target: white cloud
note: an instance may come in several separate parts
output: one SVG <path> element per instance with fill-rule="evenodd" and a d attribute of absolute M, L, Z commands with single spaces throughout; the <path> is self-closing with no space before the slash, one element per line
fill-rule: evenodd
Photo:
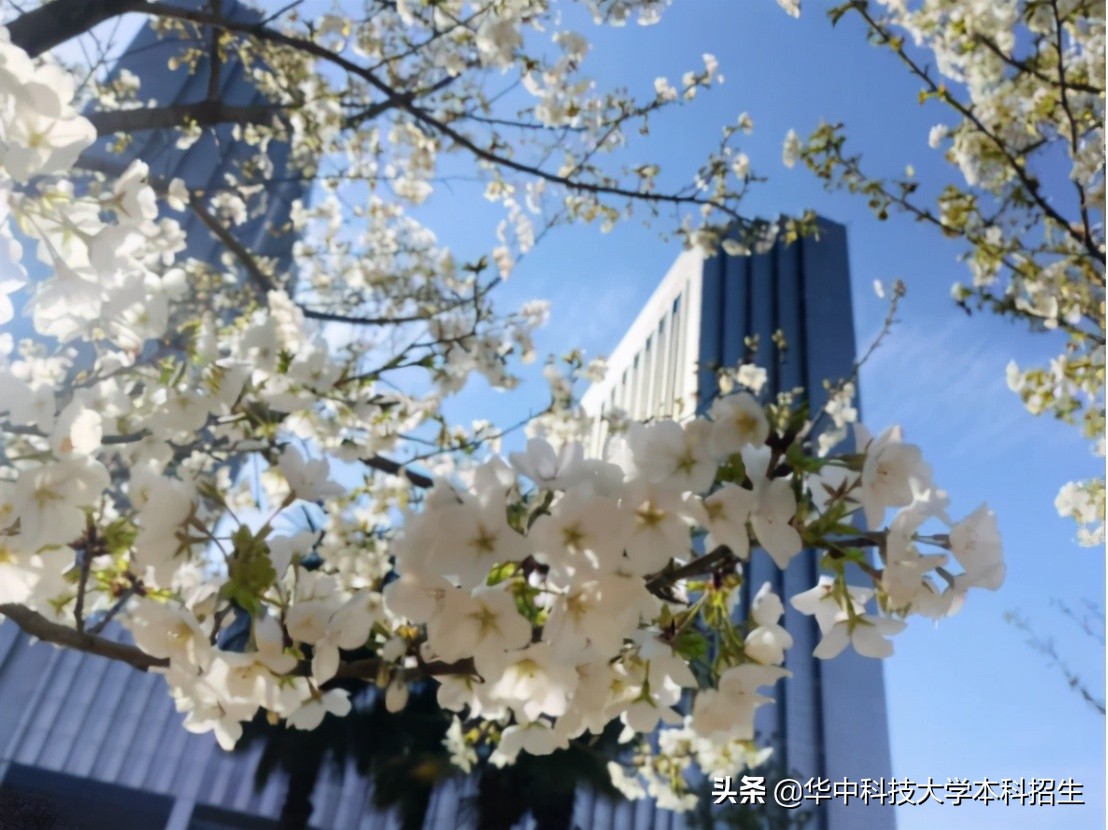
<path fill-rule="evenodd" d="M 934 444 L 944 455 L 984 459 L 1046 441 L 1050 445 L 1072 447 L 1077 437 L 1074 429 L 1033 417 L 1006 386 L 1005 367 L 1014 352 L 1012 338 L 996 338 L 990 326 L 968 331 L 965 322 L 940 321 L 898 325 L 861 371 L 862 418 L 878 429 L 895 422 L 903 425 L 911 441 L 923 443 L 925 452 L 934 453 L 927 445 Z M 1011 334 L 1029 335 L 1009 329 Z"/>

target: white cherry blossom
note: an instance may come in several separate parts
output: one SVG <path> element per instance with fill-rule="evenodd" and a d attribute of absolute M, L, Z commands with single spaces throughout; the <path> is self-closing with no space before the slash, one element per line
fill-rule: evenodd
<path fill-rule="evenodd" d="M 329 479 L 330 471 L 325 459 L 307 459 L 295 446 L 287 445 L 278 460 L 278 467 L 288 482 L 294 497 L 312 501 L 342 494 L 344 488 Z"/>
<path fill-rule="evenodd" d="M 538 487 L 546 489 L 563 489 L 581 475 L 581 463 L 584 457 L 584 447 L 576 442 L 565 444 L 557 452 L 549 442 L 541 438 L 530 438 L 527 443 L 525 453 L 514 452 L 509 454 L 510 462 L 517 472 L 531 479 Z"/>
<path fill-rule="evenodd" d="M 420 118 L 350 125 L 346 109 L 368 93 L 337 76 L 309 72 L 291 85 L 282 62 L 254 68 L 259 91 L 285 102 L 281 119 L 236 127 L 236 140 L 257 150 L 250 163 L 203 192 L 153 175 L 143 158 L 91 177 L 69 169 L 96 134 L 73 106 L 75 81 L 49 58 L 31 58 L 0 29 L 0 260 L 17 279 L 0 282 L 0 325 L 14 318 L 10 294 L 24 287 L 24 262 L 36 256 L 49 270 L 27 294 L 37 341 L 0 337 L 0 598 L 17 622 L 29 613 L 99 638 L 93 618 L 118 617 L 134 637 L 110 652 L 162 674 L 188 731 L 210 732 L 229 749 L 256 715 L 304 730 L 351 711 L 346 661 L 369 654 L 389 712 L 405 709 L 413 683 L 434 682 L 440 708 L 458 714 L 448 737 L 451 755 L 466 765 L 479 750 L 497 764 L 558 749 L 621 722 L 625 741 L 669 725 L 655 746 L 640 740 L 633 777 L 618 769 L 617 784 L 681 810 L 694 800 L 674 770 L 730 771 L 766 759 L 752 743 L 754 712 L 784 671 L 792 638 L 780 624 L 784 608 L 766 583 L 738 617 L 716 613 L 738 594 L 741 561 L 760 546 L 780 569 L 805 556 L 827 573 L 792 605 L 815 616 L 823 636 L 816 656 L 828 658 L 852 643 L 859 653 L 885 657 L 902 622 L 865 610 L 875 593 L 882 609 L 937 618 L 956 611 L 972 588 L 997 588 L 1005 571 L 995 517 L 985 507 L 956 523 L 919 452 L 894 427 L 875 439 L 859 427 L 857 453 L 835 451 L 856 414 L 851 383 L 832 392 L 818 453 L 786 421 L 803 419 L 801 391 L 768 400 L 767 369 L 747 361 L 720 376 L 749 390 L 716 399 L 707 417 L 637 423 L 613 406 L 608 457 L 587 458 L 584 439 L 595 426 L 574 402 L 574 380 L 598 379 L 604 362 L 574 351 L 544 367 L 552 404 L 529 424 L 525 451 L 484 457 L 512 439 L 485 421 L 453 424 L 445 402 L 475 373 L 499 390 L 519 383 L 516 364 L 535 358 L 535 330 L 549 314 L 543 301 L 505 312 L 485 295 L 535 242 L 551 211 L 609 226 L 623 217 L 607 188 L 564 188 L 504 163 L 502 134 L 492 128 L 477 168 L 489 198 L 505 211 L 493 251 L 479 264 L 463 263 L 407 210 L 432 194 L 442 152 L 467 152 L 437 121 L 446 111 L 462 137 L 474 130 L 464 100 L 496 115 L 480 84 L 459 84 L 463 98 L 443 111 L 436 81 L 418 94 Z M 377 15 L 381 31 L 327 13 L 312 25 L 317 46 L 377 63 L 391 39 L 429 38 L 411 53 L 409 81 L 527 65 L 520 77 L 535 123 L 560 128 L 569 182 L 598 140 L 613 152 L 643 114 L 691 99 L 723 77 L 710 54 L 676 86 L 660 78 L 642 108 L 622 93 L 611 98 L 578 71 L 589 44 L 540 5 L 511 0 L 466 22 L 448 21 L 444 8 L 401 2 Z M 744 113 L 699 176 L 681 234 L 688 246 L 714 251 L 731 222 L 737 187 L 755 184 L 751 161 L 727 142 L 753 125 Z M 270 145 L 282 145 L 308 177 L 343 160 L 317 202 L 291 205 L 292 260 L 253 255 L 250 227 L 273 233 Z M 1014 306 L 1052 325 L 1074 320 L 1072 308 L 1036 288 Z M 124 74 L 91 88 L 104 114 L 140 103 Z M 185 217 L 195 211 L 225 254 L 198 262 Z M 824 520 L 844 502 L 863 507 L 869 528 L 850 537 Z M 610 20 L 655 21 L 659 4 L 647 0 L 612 5 Z M 950 150 L 970 175 L 991 176 L 954 130 Z M 729 249 L 764 251 L 793 226 L 775 225 Z M 842 545 L 878 549 L 883 568 L 843 562 Z M 629 192 L 650 195 L 660 182 L 658 165 L 641 165 Z M 1068 494 L 1063 506 L 1095 521 L 1096 493 Z M 173 142 L 185 148 L 208 128 L 200 123 L 177 130 Z M 1075 163 L 1096 169 L 1098 151 L 1085 137 Z M 872 588 L 846 587 L 846 566 L 872 579 Z M 948 550 L 964 571 L 952 577 L 936 569 Z M 929 519 L 952 526 L 948 537 L 919 532 Z M 785 154 L 794 162 L 804 150 L 791 132 Z M 1012 373 L 1021 393 L 1036 384 L 1017 369 Z M 361 183 L 355 208 L 345 178 Z M 550 38 L 550 56 L 530 43 Z M 884 530 L 887 508 L 903 508 Z"/>
<path fill-rule="evenodd" d="M 735 395 L 717 398 L 712 404 L 709 413 L 712 420 L 711 443 L 712 449 L 719 458 L 724 458 L 738 452 L 748 445 L 759 447 L 764 444 L 769 433 L 769 426 L 764 410 L 752 395 L 746 392 L 741 392 Z"/>
<path fill-rule="evenodd" d="M 497 678 L 490 688 L 490 695 L 510 707 L 523 724 L 533 722 L 543 714 L 556 717 L 564 714 L 578 681 L 576 670 L 555 657 L 548 643 L 534 643 L 522 649 L 503 653 L 494 661 L 495 673 L 489 673 Z"/>
<path fill-rule="evenodd" d="M 751 603 L 750 618 L 758 625 L 750 631 L 744 642 L 744 650 L 750 658 L 764 664 L 781 664 L 784 660 L 785 652 L 793 645 L 793 637 L 778 623 L 784 612 L 784 608 L 779 597 L 773 593 L 770 584 L 766 581 L 755 595 Z"/>
<path fill-rule="evenodd" d="M 901 430 L 897 427 L 890 428 L 874 439 L 861 424 L 856 424 L 856 443 L 866 454 L 856 498 L 862 506 L 868 527 L 879 528 L 888 507 L 900 507 L 910 504 L 913 498 L 912 481 L 924 485 L 930 482 L 931 472 L 917 446 L 903 443 Z"/>
<path fill-rule="evenodd" d="M 956 588 L 965 590 L 969 586 L 998 590 L 1005 579 L 1006 567 L 1003 561 L 1000 535 L 995 515 L 986 505 L 982 505 L 967 517 L 953 526 L 950 531 L 950 549 L 952 554 L 965 571 L 955 579 Z"/>
<path fill-rule="evenodd" d="M 791 558 L 801 552 L 802 541 L 798 531 L 790 524 L 797 510 L 797 503 L 790 481 L 782 478 L 769 478 L 770 452 L 768 448 L 747 446 L 742 453 L 747 472 L 754 486 L 755 503 L 750 516 L 751 526 L 758 541 L 781 569 L 786 568 Z"/>

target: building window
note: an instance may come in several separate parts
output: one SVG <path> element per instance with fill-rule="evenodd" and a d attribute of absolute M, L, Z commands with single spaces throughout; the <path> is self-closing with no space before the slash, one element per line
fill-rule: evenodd
<path fill-rule="evenodd" d="M 627 400 L 627 409 L 631 417 L 637 419 L 641 417 L 638 408 L 638 400 L 641 381 L 640 365 L 641 359 L 641 352 L 634 357 Z"/>
<path fill-rule="evenodd" d="M 663 317 L 658 326 L 656 341 L 652 387 L 651 415 L 668 415 L 668 403 L 665 398 L 665 384 L 666 366 L 668 351 L 667 344 L 665 340 L 665 317 Z"/>
<path fill-rule="evenodd" d="M 682 328 L 682 294 L 675 298 L 671 311 L 670 334 L 670 352 L 665 394 L 667 413 L 671 412 L 676 416 L 680 416 L 680 407 L 675 405 L 675 400 L 684 393 L 681 375 L 683 370 L 681 350 Z"/>

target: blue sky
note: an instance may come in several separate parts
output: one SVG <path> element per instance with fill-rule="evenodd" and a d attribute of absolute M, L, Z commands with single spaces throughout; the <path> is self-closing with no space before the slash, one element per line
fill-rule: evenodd
<path fill-rule="evenodd" d="M 601 31 L 573 21 L 596 44 L 586 69 L 602 85 L 625 85 L 643 97 L 650 94 L 654 77 L 663 73 L 675 82 L 686 69 L 699 69 L 704 51 L 717 55 L 726 83 L 652 124 L 652 136 L 633 143 L 628 156 L 658 162 L 682 182 L 718 140 L 720 128 L 745 110 L 754 118 L 755 132 L 742 144 L 757 171 L 771 178 L 746 203 L 751 213 L 770 215 L 810 207 L 847 226 L 860 350 L 875 336 L 886 309 L 871 289 L 874 280 L 904 279 L 909 290 L 893 334 L 862 372 L 863 420 L 875 429 L 899 422 L 933 466 L 937 482 L 951 493 L 953 515 L 965 516 L 985 500 L 999 516 L 1009 568 L 1007 582 L 998 593 L 974 592 L 960 614 L 935 626 L 920 618 L 896 639 L 896 654 L 885 663 L 894 775 L 916 778 L 1074 778 L 1085 784 L 1086 807 L 921 806 L 898 809 L 900 830 L 1065 827 L 1104 828 L 1104 719 L 1086 706 L 1003 615 L 1011 609 L 1025 614 L 1097 693 L 1103 689 L 1104 651 L 1050 604 L 1054 597 L 1078 606 L 1084 596 L 1102 603 L 1105 583 L 1104 550 L 1077 547 L 1072 526 L 1057 516 L 1052 502 L 1060 484 L 1104 469 L 1073 428 L 1028 414 L 1003 381 L 1005 365 L 1013 358 L 1024 364 L 1049 358 L 1058 340 L 1030 333 L 1025 326 L 978 314 L 969 319 L 949 300 L 950 283 L 966 277 L 956 245 L 902 216 L 878 223 L 862 200 L 824 192 L 815 177 L 799 167 L 788 171 L 780 161 L 782 139 L 791 126 L 804 136 L 824 120 L 846 122 L 852 144 L 876 173 L 899 176 L 912 163 L 925 187 L 937 189 L 955 173 L 927 143 L 928 131 L 945 113 L 916 102 L 917 87 L 889 53 L 870 46 L 850 16 L 834 29 L 815 3 L 797 21 L 785 16 L 771 0 L 688 0 L 674 4 L 656 27 Z M 506 304 L 540 296 L 552 300 L 552 321 L 539 337 L 539 354 L 581 346 L 594 355 L 612 350 L 680 249 L 634 220 L 606 235 L 587 227 L 556 230 L 525 259 L 498 296 Z M 448 207 L 476 195 L 457 189 L 452 199 L 432 205 L 426 219 L 447 241 L 472 250 L 491 245 L 496 212 L 467 206 L 464 220 Z M 511 393 L 493 393 L 477 384 L 452 410 L 460 417 L 490 417 L 508 424 L 545 403 L 541 383 L 532 372 L 533 385 Z"/>
<path fill-rule="evenodd" d="M 650 138 L 633 142 L 627 158 L 662 161 L 662 182 L 684 182 L 718 140 L 720 128 L 745 110 L 754 118 L 755 133 L 742 143 L 757 173 L 771 177 L 745 203 L 751 214 L 771 215 L 811 207 L 848 227 L 857 332 L 862 349 L 872 339 L 886 310 L 871 288 L 874 280 L 904 279 L 910 289 L 893 335 L 862 371 L 863 420 L 874 429 L 900 422 L 910 440 L 920 445 L 952 500 L 952 514 L 962 517 L 986 500 L 998 515 L 1009 565 L 1007 584 L 997 593 L 976 592 L 960 614 L 935 626 L 919 619 L 896 639 L 896 654 L 885 663 L 894 775 L 916 778 L 1074 778 L 1084 784 L 1087 807 L 947 806 L 899 808 L 900 830 L 1064 827 L 1079 830 L 1104 828 L 1104 719 L 1086 706 L 1003 615 L 1018 609 L 1046 636 L 1055 636 L 1060 654 L 1099 692 L 1103 691 L 1104 651 L 1050 605 L 1053 597 L 1078 605 L 1083 597 L 1104 601 L 1105 551 L 1077 547 L 1072 526 L 1058 517 L 1051 505 L 1061 483 L 1103 470 L 1074 429 L 1028 415 L 1004 383 L 1004 367 L 1012 357 L 1024 364 L 1049 357 L 1057 343 L 1014 324 L 983 316 L 968 318 L 949 301 L 949 284 L 965 276 L 954 244 L 901 216 L 879 224 L 860 199 L 824 192 L 816 179 L 804 169 L 786 170 L 780 161 L 782 138 L 791 126 L 804 136 L 823 119 L 846 122 L 855 147 L 875 172 L 898 176 L 910 162 L 926 187 L 942 185 L 953 173 L 927 142 L 927 132 L 945 113 L 916 103 L 917 87 L 888 53 L 866 45 L 864 33 L 850 16 L 833 29 L 817 3 L 809 3 L 800 21 L 787 17 L 772 0 L 678 0 L 656 27 L 598 31 L 574 11 L 572 22 L 596 44 L 586 68 L 602 86 L 625 85 L 642 97 L 650 96 L 654 77 L 663 73 L 675 82 L 685 70 L 702 68 L 701 53 L 715 53 L 727 82 L 653 124 Z M 581 347 L 593 355 L 611 350 L 679 252 L 678 243 L 660 241 L 657 231 L 632 220 L 605 236 L 590 227 L 557 229 L 548 236 L 498 291 L 500 309 L 537 296 L 552 300 L 552 319 L 538 338 L 539 354 Z M 434 198 L 422 215 L 443 241 L 472 256 L 492 247 L 500 209 L 481 201 L 479 190 L 459 182 Z M 478 381 L 450 407 L 453 416 L 510 423 L 545 404 L 545 388 L 535 366 L 523 388 L 511 393 L 491 392 Z"/>

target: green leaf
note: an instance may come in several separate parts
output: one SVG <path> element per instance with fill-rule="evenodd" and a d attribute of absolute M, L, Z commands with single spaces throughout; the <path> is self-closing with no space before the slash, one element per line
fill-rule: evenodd
<path fill-rule="evenodd" d="M 234 548 L 228 563 L 228 580 L 221 588 L 221 596 L 236 603 L 253 616 L 261 612 L 261 596 L 275 582 L 277 575 L 270 559 L 268 545 L 245 525 L 241 525 L 232 538 Z"/>
<path fill-rule="evenodd" d="M 698 631 L 687 629 L 680 634 L 673 642 L 673 647 L 676 652 L 688 660 L 707 660 L 709 650 L 707 639 Z"/>
<path fill-rule="evenodd" d="M 487 579 L 486 584 L 491 587 L 503 582 L 515 574 L 519 567 L 513 562 L 507 562 L 495 566 L 490 573 Z"/>
<path fill-rule="evenodd" d="M 131 521 L 123 516 L 111 522 L 103 531 L 102 535 L 108 551 L 112 556 L 123 554 L 130 550 L 137 535 L 137 529 Z"/>

